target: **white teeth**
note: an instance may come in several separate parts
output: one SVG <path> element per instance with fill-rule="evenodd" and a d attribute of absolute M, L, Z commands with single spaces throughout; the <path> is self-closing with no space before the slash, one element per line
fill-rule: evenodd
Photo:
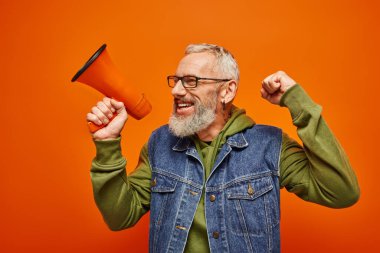
<path fill-rule="evenodd" d="M 185 104 L 182 103 L 177 105 L 179 107 L 189 107 L 192 105 L 190 104 Z"/>

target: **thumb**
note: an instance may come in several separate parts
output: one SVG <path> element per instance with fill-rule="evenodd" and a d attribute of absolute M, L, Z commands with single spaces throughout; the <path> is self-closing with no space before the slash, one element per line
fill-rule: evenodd
<path fill-rule="evenodd" d="M 125 111 L 125 107 L 123 102 L 118 101 L 112 98 L 110 101 L 111 105 L 116 111 L 119 115 L 122 111 Z"/>

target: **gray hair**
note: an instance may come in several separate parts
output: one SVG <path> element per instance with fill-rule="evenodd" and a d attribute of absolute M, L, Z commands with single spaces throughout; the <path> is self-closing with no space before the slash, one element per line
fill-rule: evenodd
<path fill-rule="evenodd" d="M 225 76 L 222 78 L 228 78 L 236 80 L 237 83 L 239 83 L 239 70 L 238 65 L 235 59 L 231 53 L 226 49 L 220 46 L 215 45 L 211 44 L 201 43 L 203 44 L 192 44 L 188 45 L 185 51 L 185 55 L 193 53 L 200 53 L 205 52 L 213 54 L 216 57 L 218 70 L 222 72 Z"/>

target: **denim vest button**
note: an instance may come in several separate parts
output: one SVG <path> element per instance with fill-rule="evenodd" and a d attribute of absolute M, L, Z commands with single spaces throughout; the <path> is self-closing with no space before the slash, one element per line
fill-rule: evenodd
<path fill-rule="evenodd" d="M 157 182 L 155 177 L 154 180 L 151 181 L 151 185 L 152 187 L 156 186 Z"/>
<path fill-rule="evenodd" d="M 210 197 L 210 201 L 213 202 L 215 201 L 216 197 L 215 195 L 211 195 Z"/>
<path fill-rule="evenodd" d="M 254 190 L 251 185 L 250 183 L 248 186 L 248 191 L 247 191 L 249 195 L 253 195 L 254 194 Z"/>
<path fill-rule="evenodd" d="M 214 239 L 218 239 L 219 237 L 219 232 L 213 232 L 213 237 Z"/>

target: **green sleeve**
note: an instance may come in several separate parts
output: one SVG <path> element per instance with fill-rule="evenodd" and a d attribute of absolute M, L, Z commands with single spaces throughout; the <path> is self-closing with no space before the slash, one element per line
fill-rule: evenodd
<path fill-rule="evenodd" d="M 280 162 L 280 185 L 305 200 L 334 208 L 341 208 L 350 206 L 357 202 L 360 194 L 358 183 L 355 174 L 343 149 L 327 125 L 321 114 L 322 108 L 313 102 L 300 85 L 295 85 L 286 92 L 283 96 L 280 103 L 281 106 L 286 106 L 290 111 L 293 123 L 297 128 L 297 133 L 303 143 L 303 147 L 293 140 L 288 135 L 283 134 L 282 148 Z"/>
<path fill-rule="evenodd" d="M 105 221 L 111 230 L 121 230 L 132 226 L 150 209 L 150 189 L 151 171 L 149 165 L 147 149 L 147 144 L 142 148 L 138 165 L 135 171 L 128 176 L 126 174 L 126 160 L 122 155 L 120 143 L 120 138 L 114 140 L 98 141 L 94 141 L 96 146 L 96 157 L 92 160 L 91 177 L 95 201 Z"/>

